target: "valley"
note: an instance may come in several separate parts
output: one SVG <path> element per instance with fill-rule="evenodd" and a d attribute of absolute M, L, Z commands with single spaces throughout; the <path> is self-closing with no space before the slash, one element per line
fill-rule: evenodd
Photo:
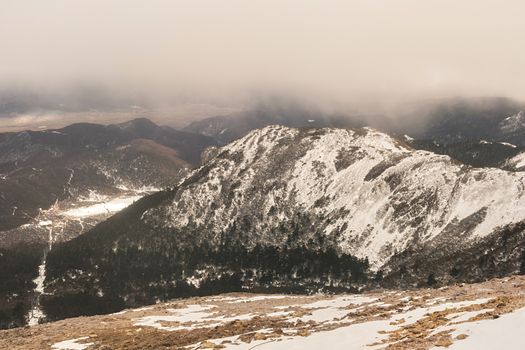
<path fill-rule="evenodd" d="M 200 160 L 197 154 L 215 143 L 209 138 L 179 132 L 171 128 L 158 126 L 146 119 L 138 119 L 117 125 L 76 124 L 57 130 L 31 131 L 0 134 L 0 169 L 3 173 L 0 182 L 0 263 L 4 266 L 0 291 L 0 327 L 4 328 L 38 322 L 44 315 L 39 306 L 40 297 L 44 292 L 44 285 L 47 256 L 55 245 L 75 238 L 145 195 L 175 184 L 186 176 Z"/>

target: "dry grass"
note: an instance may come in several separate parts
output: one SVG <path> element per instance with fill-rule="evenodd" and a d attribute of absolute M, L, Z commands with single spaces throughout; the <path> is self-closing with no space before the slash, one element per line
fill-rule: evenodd
<path fill-rule="evenodd" d="M 49 349 L 55 342 L 88 336 L 93 345 L 87 349 L 204 349 L 223 348 L 226 344 L 276 341 L 284 337 L 296 336 L 307 337 L 314 333 L 376 320 L 384 320 L 387 327 L 381 333 L 381 340 L 368 346 L 374 349 L 404 350 L 409 349 L 429 349 L 435 346 L 445 348 L 466 338 L 467 334 L 451 335 L 458 324 L 496 318 L 525 306 L 525 277 L 516 276 L 508 279 L 498 279 L 478 284 L 450 286 L 445 288 L 392 292 L 373 292 L 365 295 L 378 300 L 357 305 L 348 305 L 346 316 L 322 322 L 300 320 L 317 311 L 308 305 L 317 301 L 330 300 L 333 296 L 312 296 L 263 299 L 249 302 L 231 303 L 232 299 L 247 298 L 254 296 L 239 293 L 227 294 L 221 297 L 193 298 L 156 305 L 149 309 L 135 311 L 130 310 L 122 314 L 74 318 L 53 323 L 4 331 L 0 331 L 0 349 Z M 148 316 L 170 315 L 169 309 L 182 309 L 195 304 L 214 306 L 207 311 L 215 317 L 227 317 L 235 320 L 218 324 L 214 322 L 203 322 L 196 328 L 173 331 L 166 331 L 146 326 L 136 326 L 137 319 Z M 417 319 L 407 319 L 401 316 L 412 310 L 436 306 L 445 303 L 468 302 L 486 297 L 487 301 L 428 312 Z M 457 322 L 455 314 L 475 311 L 475 316 Z M 176 322 L 162 321 L 162 326 L 181 326 Z M 288 314 L 269 315 L 283 310 Z M 239 316 L 252 315 L 248 320 Z"/>

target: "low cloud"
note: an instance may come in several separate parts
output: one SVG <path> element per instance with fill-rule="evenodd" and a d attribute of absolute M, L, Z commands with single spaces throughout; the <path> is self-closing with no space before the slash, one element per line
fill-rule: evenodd
<path fill-rule="evenodd" d="M 0 9 L 0 87 L 8 89 L 15 86 L 59 94 L 83 86 L 93 86 L 111 96 L 109 102 L 117 100 L 119 106 L 135 104 L 153 109 L 175 110 L 174 106 L 208 105 L 218 109 L 242 108 L 265 94 L 285 95 L 329 108 L 344 110 L 354 108 L 388 110 L 390 106 L 416 100 L 452 96 L 504 96 L 523 100 L 525 95 L 525 48 L 522 44 L 524 1 L 468 0 L 463 1 L 443 0 L 372 0 L 339 1 L 333 0 L 228 0 L 218 1 L 202 0 L 182 1 L 96 0 L 71 2 L 67 0 L 21 0 L 1 2 Z M 89 101 L 107 112 L 110 108 L 104 99 Z M 172 118 L 183 120 L 179 113 Z"/>

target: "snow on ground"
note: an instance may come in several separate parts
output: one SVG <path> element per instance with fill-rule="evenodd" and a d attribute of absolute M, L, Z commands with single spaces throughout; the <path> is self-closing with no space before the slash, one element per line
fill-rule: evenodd
<path fill-rule="evenodd" d="M 316 309 L 310 312 L 311 314 L 293 319 L 290 320 L 291 322 L 300 320 L 304 322 L 313 321 L 317 323 L 323 323 L 337 321 L 345 317 L 348 313 L 348 307 L 365 305 L 373 302 L 377 300 L 377 298 L 373 298 L 361 296 L 346 296 L 342 297 L 338 297 L 333 299 L 317 301 L 313 303 L 301 306 L 304 308 Z"/>
<path fill-rule="evenodd" d="M 102 202 L 107 200 L 108 198 L 108 196 L 104 194 L 101 194 L 94 190 L 88 190 L 88 195 L 84 196 L 80 196 L 79 199 L 80 202 Z"/>
<path fill-rule="evenodd" d="M 228 349 L 246 350 L 256 346 L 263 349 L 319 349 L 323 344 L 332 343 L 346 349 L 379 349 L 388 344 L 390 335 L 423 322 L 430 315 L 442 312 L 449 313 L 444 324 L 430 331 L 435 334 L 450 329 L 450 324 L 463 322 L 490 310 L 486 308 L 474 311 L 462 311 L 469 308 L 483 305 L 491 301 L 491 298 L 479 298 L 470 300 L 450 301 L 442 297 L 430 298 L 426 295 L 411 298 L 396 296 L 390 297 L 407 304 L 407 308 L 399 308 L 376 297 L 359 295 L 347 295 L 325 298 L 311 302 L 292 298 L 285 295 L 260 295 L 251 297 L 212 297 L 206 300 L 207 304 L 189 304 L 182 308 L 168 308 L 155 311 L 155 315 L 147 316 L 135 320 L 134 326 L 152 327 L 165 331 L 187 331 L 203 328 L 209 329 L 224 326 L 232 322 L 245 321 L 250 322 L 259 317 L 275 318 L 288 323 L 289 327 L 282 330 L 279 337 L 272 337 L 272 329 L 258 330 L 251 342 L 238 341 L 242 336 L 211 339 L 206 344 L 196 343 L 190 348 L 195 349 L 221 344 Z M 231 305 L 240 312 L 250 311 L 250 305 L 269 303 L 280 303 L 270 308 L 278 311 L 258 313 L 254 307 L 254 312 L 231 315 L 221 313 L 221 305 Z M 306 331 L 300 325 L 309 325 Z M 362 319 L 363 315 L 367 315 L 368 319 Z M 281 305 L 284 301 L 289 305 Z M 390 316 L 384 318 L 385 313 Z"/>
<path fill-rule="evenodd" d="M 312 334 L 302 334 L 289 329 L 283 333 L 282 337 L 272 337 L 264 338 L 264 335 L 251 342 L 245 343 L 232 338 L 211 339 L 209 344 L 224 344 L 227 349 L 238 350 L 247 350 L 255 347 L 263 349 L 299 349 L 303 350 L 318 349 L 329 344 L 337 344 L 338 348 L 353 349 L 383 349 L 389 344 L 395 343 L 388 336 L 412 328 L 416 329 L 433 315 L 450 312 L 447 317 L 449 321 L 428 330 L 428 335 L 437 336 L 446 331 L 452 332 L 459 327 L 455 325 L 461 323 L 460 327 L 476 327 L 477 323 L 467 323 L 472 318 L 494 310 L 481 307 L 487 303 L 491 302 L 492 298 L 480 298 L 469 300 L 446 302 L 446 298 L 427 298 L 423 296 L 412 298 L 403 297 L 399 299 L 410 304 L 409 300 L 419 303 L 420 307 L 413 306 L 391 313 L 390 317 L 378 320 L 377 315 L 371 314 L 368 320 L 358 320 L 351 317 L 353 311 L 362 311 L 365 315 L 368 309 L 380 308 L 374 311 L 380 314 L 383 308 L 387 313 L 392 310 L 392 305 L 384 302 L 379 302 L 378 298 L 352 295 L 322 300 L 296 306 L 311 311 L 302 317 L 288 318 L 288 322 L 298 324 L 315 324 L 322 327 L 315 331 L 312 326 Z M 291 311 L 280 311 L 265 315 L 269 317 L 286 317 L 292 315 Z M 479 306 L 480 310 L 464 312 L 452 312 L 456 310 L 461 310 Z M 277 306 L 273 309 L 285 310 L 285 306 Z M 195 344 L 194 349 L 202 348 L 203 344 Z M 462 331 L 454 335 L 466 333 Z M 472 347 L 478 349 L 484 349 L 479 347 Z"/>
<path fill-rule="evenodd" d="M 247 343 L 236 345 L 232 344 L 226 345 L 226 349 L 237 350 L 248 350 L 255 347 L 262 350 L 268 349 L 277 350 L 317 350 L 329 347 L 340 349 L 350 350 L 377 349 L 377 347 L 368 346 L 385 338 L 385 335 L 378 333 L 382 330 L 389 324 L 384 321 L 374 321 L 372 322 L 357 324 L 351 326 L 324 332 L 315 333 L 307 337 L 289 337 L 285 338 L 280 341 L 272 340 L 261 340 L 247 344 Z"/>
<path fill-rule="evenodd" d="M 142 197 L 138 195 L 134 195 L 132 196 L 115 198 L 107 202 L 99 203 L 89 206 L 80 207 L 68 210 L 63 213 L 66 216 L 78 218 L 82 218 L 92 216 L 113 213 L 121 210 L 132 204 L 134 202 Z"/>
<path fill-rule="evenodd" d="M 254 313 L 249 313 L 230 315 L 221 315 L 218 311 L 219 306 L 213 302 L 222 302 L 226 304 L 246 304 L 251 303 L 286 300 L 287 305 L 273 307 L 279 311 L 265 313 L 265 317 L 282 317 L 291 315 L 293 311 L 285 309 L 294 305 L 294 297 L 285 295 L 259 295 L 251 297 L 235 297 L 213 298 L 208 299 L 209 304 L 204 305 L 198 304 L 192 304 L 180 309 L 169 308 L 162 310 L 161 315 L 148 316 L 137 319 L 134 325 L 152 327 L 168 331 L 195 329 L 199 327 L 211 327 L 238 320 L 248 320 L 258 315 Z M 309 312 L 301 312 L 302 316 L 292 317 L 286 321 L 290 322 L 310 322 L 323 323 L 337 321 L 348 313 L 348 306 L 356 307 L 378 300 L 370 297 L 348 295 L 342 297 L 332 298 L 305 304 L 295 305 L 295 309 Z M 173 326 L 164 326 L 167 322 L 176 324 Z M 138 310 L 147 310 L 147 307 Z"/>
<path fill-rule="evenodd" d="M 332 299 L 318 301 L 307 305 L 307 307 L 314 308 L 330 308 L 345 307 L 349 305 L 361 305 L 366 303 L 370 303 L 379 300 L 376 298 L 358 295 L 346 295 L 341 297 L 337 297 Z"/>
<path fill-rule="evenodd" d="M 143 308 L 139 308 L 131 310 L 131 311 L 136 312 L 140 312 L 150 310 L 154 308 L 152 307 L 141 307 Z"/>
<path fill-rule="evenodd" d="M 87 339 L 90 337 L 82 337 L 74 339 L 59 342 L 52 345 L 52 349 L 69 350 L 82 350 L 86 349 L 91 345 L 93 345 L 93 343 L 79 343 L 79 341 L 82 341 Z"/>
<path fill-rule="evenodd" d="M 28 325 L 33 326 L 38 324 L 40 319 L 45 316 L 39 305 L 38 300 L 39 296 L 44 292 L 45 270 L 45 266 L 46 260 L 44 259 L 39 266 L 39 273 L 37 277 L 33 281 L 36 286 L 34 290 L 35 294 L 36 301 L 29 312 L 28 319 Z"/>
<path fill-rule="evenodd" d="M 42 220 L 38 222 L 38 226 L 39 226 L 43 227 L 52 225 L 52 221 L 50 220 Z"/>
<path fill-rule="evenodd" d="M 514 148 L 517 148 L 517 146 L 513 144 L 505 142 L 499 142 L 499 144 L 507 146 Z"/>
<path fill-rule="evenodd" d="M 448 315 L 447 318 L 451 320 L 456 323 L 466 322 L 467 321 L 472 318 L 476 317 L 486 312 L 489 312 L 494 310 L 492 309 L 484 309 L 480 310 L 467 312 L 460 312 L 453 314 Z"/>
<path fill-rule="evenodd" d="M 258 296 L 247 298 L 235 298 L 229 303 L 244 303 L 257 301 L 271 299 L 282 299 L 288 297 L 284 295 L 260 295 L 262 296 Z"/>
<path fill-rule="evenodd" d="M 456 330 L 453 335 L 465 334 L 469 337 L 459 342 L 455 342 L 449 349 L 454 350 L 489 349 L 523 349 L 525 346 L 523 342 L 523 336 L 525 333 L 525 307 L 514 312 L 492 320 L 484 320 L 472 323 L 466 323 L 455 326 Z"/>
<path fill-rule="evenodd" d="M 469 336 L 463 341 L 454 343 L 449 349 L 455 350 L 472 349 L 496 349 L 500 348 L 509 349 L 523 349 L 523 334 L 525 334 L 525 309 L 521 309 L 513 313 L 506 315 L 494 320 L 485 320 L 477 322 L 474 325 L 470 324 L 459 325 L 454 333 L 461 334 L 463 333 Z"/>
<path fill-rule="evenodd" d="M 458 285 L 435 289 L 424 289 L 404 291 L 381 291 L 357 295 L 313 295 L 309 296 L 229 294 L 221 296 L 178 299 L 170 302 L 108 315 L 78 318 L 14 330 L 0 331 L 0 348 L 31 350 L 50 349 L 132 349 L 183 348 L 188 349 L 225 348 L 229 350 L 269 349 L 284 350 L 309 350 L 330 347 L 354 350 L 361 349 L 378 350 L 449 349 L 522 349 L 521 338 L 525 330 L 525 275 L 473 285 Z"/>
<path fill-rule="evenodd" d="M 153 316 L 149 316 L 141 318 L 134 324 L 137 326 L 146 326 L 168 331 L 189 330 L 201 327 L 212 327 L 220 325 L 225 322 L 230 322 L 236 320 L 250 319 L 253 315 L 238 315 L 234 317 L 215 316 L 215 314 L 209 311 L 216 306 L 210 305 L 189 305 L 183 309 L 175 309 L 169 308 L 165 310 L 169 313 L 167 315 Z M 163 324 L 168 322 L 178 323 L 182 325 L 172 326 L 163 326 Z M 183 325 L 187 323 L 192 323 L 189 325 Z"/>

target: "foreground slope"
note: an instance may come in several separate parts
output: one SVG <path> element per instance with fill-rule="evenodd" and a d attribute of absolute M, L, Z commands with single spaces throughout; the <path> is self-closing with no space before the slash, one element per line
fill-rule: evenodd
<path fill-rule="evenodd" d="M 436 289 L 424 289 L 405 291 L 379 291 L 356 295 L 323 295 L 305 296 L 250 294 L 235 293 L 217 296 L 176 300 L 139 309 L 128 309 L 111 315 L 75 318 L 47 324 L 0 332 L 0 347 L 7 349 L 88 349 L 191 349 L 222 348 L 236 350 L 259 349 L 318 349 L 328 346 L 348 349 L 393 350 L 416 349 L 493 349 L 503 345 L 505 349 L 520 349 L 525 325 L 525 277 L 513 277 L 469 285 L 458 285 Z"/>
<path fill-rule="evenodd" d="M 146 197 L 81 237 L 58 247 L 50 254 L 46 284 L 46 312 L 51 319 L 82 314 L 111 312 L 122 308 L 174 297 L 243 290 L 260 290 L 305 292 L 323 290 L 354 290 L 373 285 L 396 286 L 422 285 L 476 280 L 524 271 L 525 175 L 491 168 L 477 169 L 462 164 L 446 156 L 415 150 L 402 142 L 373 129 L 297 129 L 278 126 L 271 126 L 253 132 L 238 141 L 207 155 L 208 162 L 176 188 Z"/>

